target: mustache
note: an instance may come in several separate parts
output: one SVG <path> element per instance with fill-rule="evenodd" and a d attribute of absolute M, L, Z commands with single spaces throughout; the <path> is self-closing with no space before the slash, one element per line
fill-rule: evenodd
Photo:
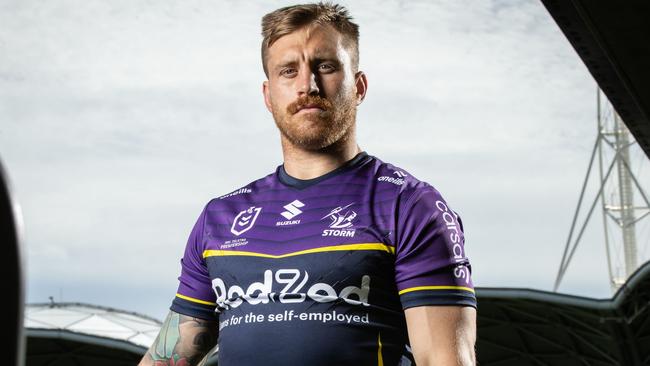
<path fill-rule="evenodd" d="M 301 108 L 307 105 L 313 105 L 325 111 L 327 111 L 333 107 L 332 103 L 328 100 L 319 96 L 313 95 L 305 95 L 307 96 L 300 97 L 295 101 L 291 103 L 287 106 L 287 110 L 290 114 L 294 114 L 298 112 Z"/>

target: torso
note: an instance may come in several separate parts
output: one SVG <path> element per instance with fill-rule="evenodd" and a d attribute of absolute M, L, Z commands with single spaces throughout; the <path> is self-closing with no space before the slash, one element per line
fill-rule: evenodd
<path fill-rule="evenodd" d="M 393 242 L 395 201 L 398 190 L 395 184 L 377 182 L 378 160 L 366 158 L 351 171 L 344 172 L 300 189 L 288 186 L 272 175 L 250 186 L 252 192 L 239 194 L 213 201 L 206 213 L 204 256 L 217 298 L 220 325 L 219 360 L 225 364 L 268 364 L 269 360 L 281 360 L 281 364 L 336 365 L 396 365 L 404 349 L 406 341 L 404 318 L 395 283 L 394 260 L 395 247 Z"/>

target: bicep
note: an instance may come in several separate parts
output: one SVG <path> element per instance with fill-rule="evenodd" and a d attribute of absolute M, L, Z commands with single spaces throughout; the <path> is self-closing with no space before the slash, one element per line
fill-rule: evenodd
<path fill-rule="evenodd" d="M 476 338 L 476 309 L 468 306 L 420 306 L 406 309 L 405 313 L 410 343 L 414 356 L 417 365 L 444 365 L 475 365 L 474 347 Z"/>
<path fill-rule="evenodd" d="M 185 359 L 189 365 L 195 365 L 216 345 L 218 333 L 218 321 L 206 320 L 177 313 L 178 312 L 170 311 L 156 339 L 141 361 L 139 366 L 147 366 L 161 363 L 167 365 L 172 358 L 177 365 L 181 359 Z"/>

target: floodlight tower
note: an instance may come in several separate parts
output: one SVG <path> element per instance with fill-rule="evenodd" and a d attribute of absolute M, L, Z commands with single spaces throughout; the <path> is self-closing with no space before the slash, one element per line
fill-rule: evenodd
<path fill-rule="evenodd" d="M 554 292 L 559 287 L 598 201 L 601 203 L 605 246 L 611 288 L 614 293 L 638 267 L 638 258 L 635 227 L 637 222 L 650 214 L 650 201 L 632 170 L 630 162 L 630 147 L 637 143 L 630 136 L 629 131 L 609 102 L 604 109 L 600 89 L 597 93 L 597 120 L 598 130 L 589 165 L 562 258 L 554 286 Z M 576 225 L 596 155 L 598 155 L 599 175 L 598 190 L 575 240 L 573 238 L 576 231 Z M 613 248 L 608 227 L 609 221 L 613 221 L 621 232 L 624 263 L 613 263 L 611 252 Z M 634 206 L 634 191 L 635 187 L 643 201 L 643 206 Z M 606 168 L 604 157 L 607 147 L 613 152 L 613 156 Z M 604 194 L 606 187 L 612 188 L 611 195 Z M 611 173 L 616 166 L 616 177 Z"/>
<path fill-rule="evenodd" d="M 625 262 L 624 272 L 626 277 L 632 274 L 637 268 L 637 256 L 635 226 L 635 213 L 634 200 L 632 188 L 632 174 L 629 168 L 630 164 L 629 147 L 630 147 L 629 136 L 629 131 L 621 121 L 617 113 L 614 113 L 614 139 L 615 148 L 618 153 L 617 166 L 620 202 L 619 206 L 611 205 L 607 205 L 603 206 L 605 215 L 608 213 L 616 220 L 621 228 L 623 240 L 623 246 Z M 618 218 L 613 215 L 614 211 L 620 213 Z"/>

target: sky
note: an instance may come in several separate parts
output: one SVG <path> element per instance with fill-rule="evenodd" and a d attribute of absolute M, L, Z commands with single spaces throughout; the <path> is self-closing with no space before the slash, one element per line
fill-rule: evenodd
<path fill-rule="evenodd" d="M 182 253 L 192 226 L 205 203 L 274 171 L 282 163 L 279 136 L 269 112 L 264 107 L 261 90 L 264 77 L 259 56 L 261 16 L 290 2 L 244 1 L 56 0 L 0 0 L 0 156 L 12 181 L 15 195 L 23 211 L 28 302 L 69 301 L 108 306 L 164 318 L 176 291 Z M 368 93 L 356 116 L 360 148 L 435 186 L 464 220 L 467 253 L 472 263 L 474 283 L 480 287 L 518 287 L 551 291 L 596 135 L 596 82 L 539 1 L 368 1 L 343 1 L 360 27 L 360 68 L 368 75 Z M 578 249 L 559 291 L 594 298 L 611 297 L 599 211 Z M 638 229 L 640 258 L 648 259 L 648 219 Z M 644 180 L 650 170 L 638 150 L 633 152 Z M 591 202 L 595 189 L 588 189 L 587 201 Z"/>

